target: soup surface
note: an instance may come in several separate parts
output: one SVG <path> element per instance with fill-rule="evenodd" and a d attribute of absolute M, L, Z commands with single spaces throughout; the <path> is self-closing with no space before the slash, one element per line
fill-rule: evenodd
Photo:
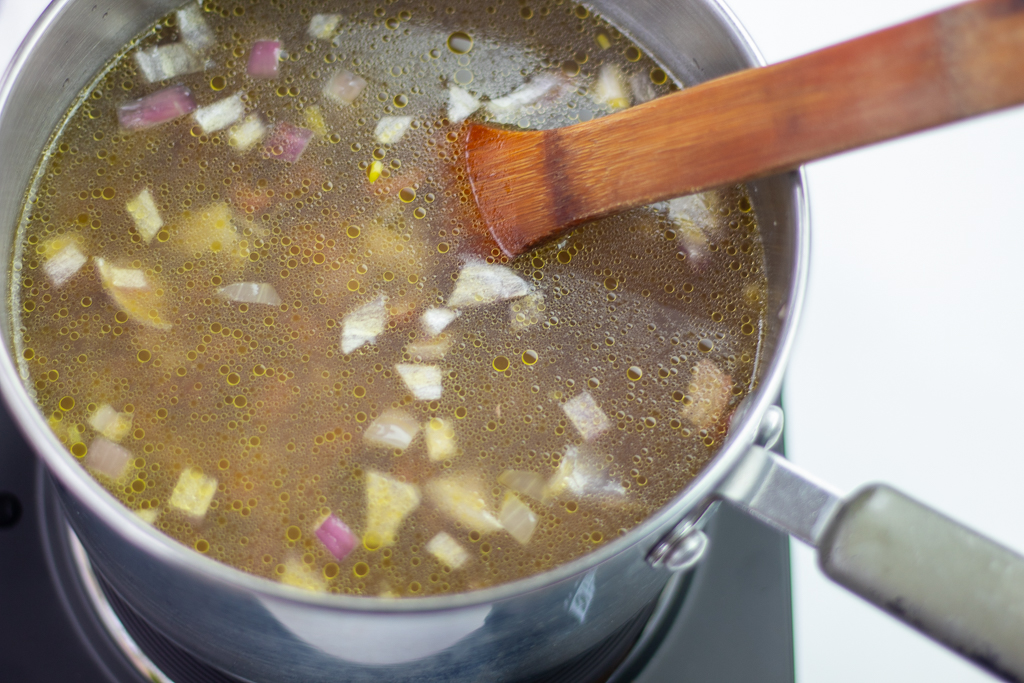
<path fill-rule="evenodd" d="M 57 436 L 103 486 L 139 516 L 181 543 L 241 570 L 313 589 L 368 595 L 416 596 L 469 590 L 534 574 L 571 560 L 635 526 L 683 488 L 722 445 L 732 410 L 753 386 L 763 328 L 763 258 L 755 214 L 743 187 L 675 200 L 590 224 L 510 262 L 485 244 L 460 164 L 460 135 L 466 119 L 533 129 L 566 125 L 639 103 L 683 86 L 606 21 L 568 2 L 236 2 L 190 4 L 158 21 L 105 67 L 56 131 L 27 196 L 12 272 L 12 298 L 22 374 Z"/>

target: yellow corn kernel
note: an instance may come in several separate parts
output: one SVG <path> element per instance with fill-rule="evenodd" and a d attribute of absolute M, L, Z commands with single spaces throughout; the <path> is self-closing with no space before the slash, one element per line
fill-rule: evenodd
<path fill-rule="evenodd" d="M 383 169 L 383 165 L 381 161 L 377 160 L 371 165 L 368 174 L 368 179 L 371 184 L 375 182 L 379 178 L 381 174 Z"/>

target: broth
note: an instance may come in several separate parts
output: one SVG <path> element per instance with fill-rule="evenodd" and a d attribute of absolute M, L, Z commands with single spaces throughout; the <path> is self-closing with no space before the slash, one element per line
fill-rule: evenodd
<path fill-rule="evenodd" d="M 165 16 L 108 64 L 55 131 L 27 197 L 12 269 L 12 305 L 21 373 L 57 436 L 105 488 L 146 521 L 188 547 L 247 572 L 316 590 L 370 595 L 417 596 L 470 590 L 538 573 L 579 556 L 638 524 L 682 489 L 721 447 L 732 410 L 753 387 L 764 320 L 765 275 L 755 212 L 743 186 L 636 210 L 587 225 L 510 262 L 496 251 L 480 251 L 479 226 L 459 159 L 461 118 L 529 128 L 570 125 L 682 87 L 625 36 L 581 5 L 552 2 L 205 3 Z"/>

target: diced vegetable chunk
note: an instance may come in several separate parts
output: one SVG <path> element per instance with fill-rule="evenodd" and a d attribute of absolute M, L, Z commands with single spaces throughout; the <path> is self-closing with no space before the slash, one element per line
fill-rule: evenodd
<path fill-rule="evenodd" d="M 333 76 L 325 85 L 323 91 L 324 95 L 333 100 L 339 104 L 348 105 L 353 103 L 367 85 L 367 81 L 360 76 L 343 69 Z"/>
<path fill-rule="evenodd" d="M 721 418 L 732 394 L 733 382 L 731 376 L 727 375 L 710 359 L 703 359 L 694 366 L 690 383 L 687 388 L 680 411 L 681 416 L 700 429 L 710 427 Z"/>
<path fill-rule="evenodd" d="M 101 404 L 89 418 L 90 426 L 110 441 L 119 442 L 131 431 L 133 416 L 129 413 L 122 413 L 115 410 L 108 404 Z"/>
<path fill-rule="evenodd" d="M 239 121 L 244 114 L 245 108 L 240 93 L 222 99 L 196 110 L 193 116 L 204 133 L 210 133 L 225 129 Z"/>
<path fill-rule="evenodd" d="M 432 418 L 423 427 L 428 452 L 428 456 L 431 461 L 437 462 L 453 458 L 457 455 L 458 451 L 456 443 L 454 427 L 451 422 L 438 418 Z"/>
<path fill-rule="evenodd" d="M 287 162 L 297 162 L 313 137 L 313 131 L 286 123 L 282 122 L 276 125 L 270 137 L 264 144 L 267 154 L 274 159 Z"/>
<path fill-rule="evenodd" d="M 319 573 L 314 573 L 313 569 L 297 558 L 291 558 L 285 564 L 284 572 L 279 577 L 280 582 L 299 588 L 312 591 L 325 591 L 326 587 L 322 577 Z"/>
<path fill-rule="evenodd" d="M 452 569 L 460 569 L 470 558 L 469 553 L 453 538 L 447 533 L 443 531 L 435 535 L 426 545 L 426 550 L 432 554 L 443 564 Z"/>
<path fill-rule="evenodd" d="M 536 472 L 526 471 L 507 470 L 497 477 L 498 482 L 516 492 L 527 496 L 535 500 L 543 502 L 546 498 L 547 484 L 543 476 Z"/>
<path fill-rule="evenodd" d="M 451 347 L 452 343 L 451 337 L 446 334 L 442 334 L 432 339 L 413 342 L 407 345 L 405 350 L 409 353 L 411 359 L 416 362 L 421 362 L 439 360 L 443 358 Z"/>
<path fill-rule="evenodd" d="M 328 132 L 321 108 L 317 105 L 311 105 L 304 108 L 303 113 L 306 128 L 312 130 L 315 135 L 322 138 L 326 136 Z"/>
<path fill-rule="evenodd" d="M 419 431 L 419 425 L 414 418 L 404 411 L 393 409 L 386 411 L 370 424 L 364 433 L 364 440 L 373 445 L 382 446 L 390 448 L 406 449 Z"/>
<path fill-rule="evenodd" d="M 217 478 L 204 475 L 199 468 L 186 468 L 181 472 L 168 504 L 195 518 L 200 518 L 204 517 L 217 490 Z"/>
<path fill-rule="evenodd" d="M 57 238 L 47 243 L 46 258 L 43 264 L 43 269 L 47 276 L 55 287 L 60 287 L 79 271 L 87 261 L 87 257 L 73 240 L 68 238 Z"/>
<path fill-rule="evenodd" d="M 200 71 L 204 68 L 204 61 L 185 44 L 181 43 L 172 43 L 164 45 L 156 46 L 143 50 L 139 50 L 134 54 L 136 63 L 148 83 L 153 83 Z"/>
<path fill-rule="evenodd" d="M 533 292 L 509 304 L 510 310 L 510 323 L 513 331 L 521 331 L 544 320 L 545 302 L 545 295 L 541 292 Z"/>
<path fill-rule="evenodd" d="M 273 285 L 268 283 L 240 282 L 221 287 L 218 291 L 218 295 L 231 301 L 242 303 L 262 304 L 276 306 L 281 305 L 281 300 Z"/>
<path fill-rule="evenodd" d="M 122 476 L 129 460 L 133 457 L 132 453 L 125 448 L 101 436 L 95 438 L 89 445 L 85 461 L 86 466 L 92 470 L 103 474 L 113 479 L 117 479 Z"/>
<path fill-rule="evenodd" d="M 339 560 L 343 560 L 358 544 L 358 539 L 344 523 L 334 515 L 330 513 L 316 529 L 315 534 L 333 556 Z"/>
<path fill-rule="evenodd" d="M 449 89 L 449 96 L 448 119 L 453 124 L 458 124 L 462 122 L 480 108 L 481 101 L 462 88 L 456 85 L 452 85 Z"/>
<path fill-rule="evenodd" d="M 341 348 L 343 353 L 351 353 L 367 343 L 374 343 L 377 336 L 383 332 L 387 319 L 387 310 L 383 296 L 378 298 L 356 309 L 345 316 L 342 321 Z"/>
<path fill-rule="evenodd" d="M 380 119 L 375 129 L 375 136 L 377 141 L 382 144 L 393 144 L 398 142 L 410 128 L 412 121 L 412 116 L 385 116 Z"/>
<path fill-rule="evenodd" d="M 152 127 L 192 113 L 197 106 L 190 90 L 181 84 L 160 90 L 133 101 L 121 105 L 118 109 L 118 121 L 123 128 L 130 131 L 144 130 Z"/>
<path fill-rule="evenodd" d="M 460 315 L 460 312 L 452 309 L 435 307 L 425 311 L 421 317 L 421 322 L 425 331 L 432 336 L 436 336 L 442 332 L 446 327 Z"/>
<path fill-rule="evenodd" d="M 520 113 L 525 108 L 533 105 L 550 103 L 558 99 L 570 89 L 571 85 L 566 77 L 560 72 L 547 72 L 538 75 L 509 94 L 486 103 L 485 108 L 498 123 L 511 123 Z"/>
<path fill-rule="evenodd" d="M 202 51 L 213 46 L 216 41 L 215 36 L 206 23 L 199 6 L 192 4 L 176 12 L 178 29 L 182 41 L 195 51 Z"/>
<path fill-rule="evenodd" d="M 164 224 L 154 200 L 148 188 L 144 188 L 137 196 L 126 203 L 126 209 L 134 222 L 137 230 L 146 242 L 150 242 Z"/>
<path fill-rule="evenodd" d="M 499 301 L 524 296 L 530 292 L 529 284 L 509 268 L 501 265 L 487 263 L 479 259 L 469 259 L 461 270 L 447 305 L 453 308 L 459 308 L 484 305 Z"/>
<path fill-rule="evenodd" d="M 418 487 L 370 470 L 366 476 L 367 514 L 366 529 L 363 536 L 363 545 L 372 550 L 380 547 L 394 544 L 398 530 L 405 518 L 419 506 L 421 497 Z"/>
<path fill-rule="evenodd" d="M 106 292 L 127 314 L 138 322 L 160 329 L 166 329 L 171 327 L 162 314 L 163 302 L 162 290 L 152 282 L 143 270 L 115 267 L 104 259 L 96 257 L 94 261 L 100 276 L 101 282 Z"/>
<path fill-rule="evenodd" d="M 580 451 L 576 446 L 569 446 L 559 463 L 558 469 L 548 481 L 545 489 L 543 503 L 567 494 L 577 498 L 596 496 L 606 499 L 623 499 L 626 491 L 619 482 L 612 479 L 601 461 Z"/>
<path fill-rule="evenodd" d="M 596 101 L 609 107 L 614 110 L 628 107 L 630 102 L 621 71 L 615 64 L 605 64 L 600 69 L 597 80 L 591 90 Z"/>
<path fill-rule="evenodd" d="M 326 40 L 331 39 L 340 24 L 341 18 L 341 14 L 314 14 L 311 19 L 307 31 L 310 37 Z"/>
<path fill-rule="evenodd" d="M 379 160 L 375 160 L 371 165 L 368 171 L 368 179 L 371 185 L 381 176 L 383 169 L 383 163 Z"/>
<path fill-rule="evenodd" d="M 245 153 L 262 140 L 266 133 L 266 127 L 259 115 L 255 114 L 251 114 L 241 123 L 232 127 L 229 133 L 228 144 L 240 153 Z"/>
<path fill-rule="evenodd" d="M 528 544 L 536 529 L 538 522 L 538 516 L 524 503 L 512 493 L 507 493 L 499 514 L 499 520 L 503 528 L 522 545 Z"/>
<path fill-rule="evenodd" d="M 442 392 L 442 376 L 440 368 L 435 365 L 422 365 L 406 363 L 398 363 L 395 367 L 408 389 L 412 392 L 414 397 L 419 400 L 436 400 L 441 398 Z"/>
<path fill-rule="evenodd" d="M 159 515 L 159 508 L 152 507 L 148 508 L 135 510 L 136 516 L 146 523 L 152 525 L 156 520 Z"/>
<path fill-rule="evenodd" d="M 247 72 L 250 77 L 261 79 L 276 79 L 280 73 L 278 68 L 282 49 L 280 41 L 274 40 L 255 41 L 251 50 L 247 66 Z"/>
<path fill-rule="evenodd" d="M 655 99 L 657 96 L 656 92 L 647 74 L 635 73 L 629 78 L 630 89 L 632 93 L 633 99 L 636 104 L 641 104 Z"/>
<path fill-rule="evenodd" d="M 208 257 L 212 255 L 223 255 L 239 260 L 245 259 L 248 254 L 239 243 L 239 238 L 233 223 L 233 212 L 229 204 L 224 201 L 206 206 L 199 210 L 183 212 L 172 233 L 172 243 L 188 255 L 198 257 Z"/>
<path fill-rule="evenodd" d="M 610 422 L 602 409 L 588 392 L 584 391 L 564 404 L 563 409 L 573 425 L 587 442 L 595 439 L 605 432 L 610 426 Z"/>
<path fill-rule="evenodd" d="M 442 512 L 470 529 L 484 534 L 502 529 L 501 524 L 489 508 L 487 501 L 490 495 L 481 482 L 469 476 L 465 475 L 457 478 L 433 479 L 426 484 L 427 493 L 433 504 Z"/>

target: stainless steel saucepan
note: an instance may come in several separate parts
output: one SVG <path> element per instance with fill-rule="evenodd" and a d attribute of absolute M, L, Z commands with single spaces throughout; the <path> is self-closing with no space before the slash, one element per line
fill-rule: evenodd
<path fill-rule="evenodd" d="M 54 437 L 24 386 L 14 362 L 9 296 L 0 297 L 0 385 L 11 413 L 58 481 L 69 519 L 95 566 L 122 599 L 154 627 L 205 662 L 243 679 L 269 683 L 312 683 L 334 681 L 508 681 L 522 679 L 566 661 L 607 638 L 657 596 L 673 572 L 692 568 L 708 543 L 701 529 L 715 501 L 724 500 L 818 548 L 822 569 L 837 582 L 1008 680 L 1024 680 L 1024 559 L 889 488 L 876 485 L 844 498 L 767 450 L 781 431 L 782 413 L 774 407 L 800 310 L 807 271 L 808 223 L 802 174 L 793 173 L 758 181 L 749 186 L 763 230 L 769 286 L 767 333 L 758 360 L 758 387 L 735 415 L 728 441 L 703 473 L 662 510 L 622 537 L 573 562 L 530 578 L 466 594 L 399 600 L 315 594 L 242 573 L 182 547 L 134 517 L 92 480 Z M 38 155 L 75 97 L 117 50 L 152 21 L 180 4 L 180 0 L 55 0 L 31 31 L 0 86 L 0 243 L 12 254 L 20 210 Z M 597 0 L 592 5 L 689 84 L 762 63 L 751 42 L 724 5 L 712 0 Z"/>

